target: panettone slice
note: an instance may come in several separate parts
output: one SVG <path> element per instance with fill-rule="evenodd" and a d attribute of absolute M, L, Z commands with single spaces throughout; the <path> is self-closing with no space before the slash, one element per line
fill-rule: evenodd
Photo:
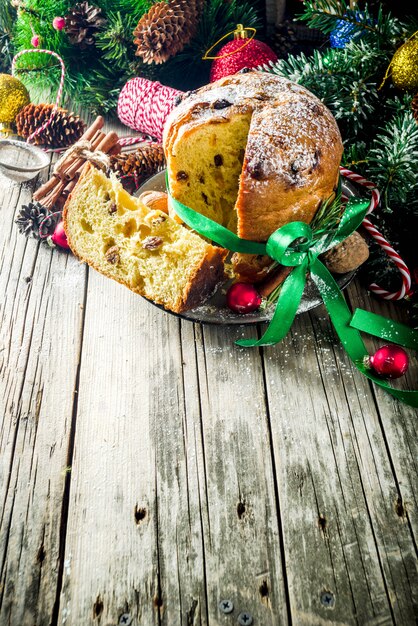
<path fill-rule="evenodd" d="M 115 177 L 109 178 L 102 172 L 88 164 L 64 207 L 64 225 L 70 247 L 78 257 L 103 274 L 125 285 L 135 292 L 177 313 L 193 308 L 204 302 L 225 279 L 224 264 L 227 251 L 209 244 L 198 235 L 178 223 L 162 211 L 149 209 L 140 200 L 129 195 Z"/>

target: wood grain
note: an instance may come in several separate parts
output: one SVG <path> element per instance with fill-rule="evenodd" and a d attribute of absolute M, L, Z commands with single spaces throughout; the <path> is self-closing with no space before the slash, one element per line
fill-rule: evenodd
<path fill-rule="evenodd" d="M 69 254 L 56 252 L 20 235 L 13 221 L 16 207 L 30 199 L 30 189 L 8 184 L 2 179 L 1 189 L 0 268 L 0 380 L 2 419 L 0 430 L 0 496 L 1 500 L 0 535 L 0 624 L 49 624 L 53 614 L 60 574 L 60 530 L 71 434 L 75 384 L 80 351 L 84 292 L 85 269 L 72 262 L 69 272 Z"/>

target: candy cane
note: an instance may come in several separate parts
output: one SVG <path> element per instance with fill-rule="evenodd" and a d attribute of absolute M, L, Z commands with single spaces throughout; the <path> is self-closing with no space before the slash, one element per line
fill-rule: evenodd
<path fill-rule="evenodd" d="M 401 275 L 402 281 L 402 285 L 397 292 L 390 292 L 386 290 L 374 283 L 369 286 L 370 291 L 383 298 L 389 300 L 399 300 L 404 298 L 409 292 L 411 288 L 411 277 L 410 272 L 404 261 L 371 222 L 368 218 L 365 218 L 362 224 L 370 235 L 393 261 Z M 375 185 L 360 175 L 340 166 L 340 171 L 341 175 L 367 188 L 371 191 L 371 199 L 369 208 L 367 214 L 370 214 L 378 205 L 380 201 L 380 194 Z"/>
<path fill-rule="evenodd" d="M 41 133 L 46 128 L 51 124 L 52 120 L 55 115 L 61 100 L 65 76 L 65 66 L 61 57 L 56 53 L 50 50 L 44 49 L 28 49 L 22 51 L 15 55 L 12 61 L 12 66 L 11 70 L 13 76 L 15 73 L 15 66 L 18 58 L 26 54 L 40 53 L 49 55 L 57 58 L 61 66 L 61 77 L 57 95 L 55 104 L 52 110 L 49 118 L 41 127 L 37 129 L 28 137 L 27 142 L 30 143 L 34 137 Z"/>

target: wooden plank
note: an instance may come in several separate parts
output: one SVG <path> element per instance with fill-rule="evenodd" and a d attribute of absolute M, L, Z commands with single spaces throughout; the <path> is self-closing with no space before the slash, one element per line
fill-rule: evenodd
<path fill-rule="evenodd" d="M 253 616 L 255 624 L 276 625 L 288 623 L 288 612 L 277 510 L 276 487 L 269 442 L 270 438 L 265 400 L 262 366 L 258 351 L 244 350 L 233 345 L 236 339 L 249 336 L 249 329 L 203 326 L 196 326 L 194 337 L 191 324 L 184 322 L 182 326 L 182 344 L 187 378 L 186 397 L 187 414 L 197 416 L 191 423 L 194 428 L 200 428 L 201 444 L 199 486 L 202 518 L 205 528 L 205 556 L 209 609 L 209 623 L 221 624 L 222 615 L 217 609 L 219 602 L 224 599 L 233 600 L 235 620 L 240 612 L 247 611 Z M 189 386 L 189 381 L 194 379 L 193 351 L 195 342 L 197 350 L 198 389 Z M 198 420 L 197 396 L 200 396 L 200 427 Z"/>
<path fill-rule="evenodd" d="M 397 488 L 392 505 L 403 522 L 410 525 L 416 543 L 418 543 L 418 521 L 417 517 L 418 507 L 418 432 L 417 409 L 401 404 L 378 387 L 373 386 L 373 391 L 379 411 L 380 424 L 393 471 L 396 477 Z M 405 314 L 405 306 L 401 303 L 390 303 L 377 298 L 368 296 L 366 290 L 356 282 L 349 288 L 349 297 L 353 310 L 357 307 L 379 314 L 399 322 L 406 323 Z M 392 382 L 392 385 L 401 389 L 418 389 L 418 364 L 417 353 L 409 350 L 410 363 L 407 374 L 402 378 Z M 364 335 L 370 354 L 386 342 Z"/>
<path fill-rule="evenodd" d="M 180 610 L 180 584 L 177 567 L 170 565 L 167 584 L 163 577 L 168 562 L 176 562 L 178 549 L 184 550 L 184 557 L 193 558 L 189 581 L 183 581 L 185 589 L 193 585 L 199 573 L 199 554 L 187 550 L 187 541 L 178 544 L 184 533 L 188 538 L 188 546 L 195 545 L 189 524 L 177 524 L 178 518 L 187 519 L 188 504 L 185 458 L 178 466 L 176 456 L 180 445 L 183 458 L 181 359 L 177 320 L 165 315 L 120 285 L 91 272 L 86 312 L 86 328 L 83 350 L 66 552 L 68 567 L 65 571 L 59 622 L 114 624 L 126 613 L 139 624 L 159 624 L 164 615 L 174 615 L 176 621 Z M 166 529 L 161 527 L 161 510 L 166 505 L 170 512 L 166 521 L 170 534 L 170 546 L 163 552 L 158 540 L 160 531 L 165 536 Z M 160 491 L 160 483 L 170 479 L 170 501 L 164 504 Z M 198 584 L 192 594 L 202 606 L 204 593 Z"/>
<path fill-rule="evenodd" d="M 67 460 L 71 437 L 74 391 L 80 348 L 85 270 L 82 266 L 69 264 L 69 254 L 54 251 L 20 235 L 13 221 L 16 207 L 30 199 L 30 187 L 6 184 L 1 180 L 0 237 L 0 396 L 2 421 L 0 431 L 0 624 L 49 624 L 53 615 L 60 572 L 60 534 L 62 501 L 65 489 Z"/>
<path fill-rule="evenodd" d="M 244 375 L 249 386 L 258 354 L 234 355 L 232 364 L 239 369 L 231 398 L 226 399 L 227 376 L 204 363 L 203 342 L 197 337 L 201 356 L 197 367 L 192 324 L 184 324 L 180 338 L 178 320 L 156 309 L 122 287 L 91 272 L 86 316 L 66 551 L 69 570 L 64 572 L 60 619 L 78 623 L 89 616 L 99 624 L 115 623 L 125 612 L 139 624 L 198 624 L 219 623 L 219 601 L 231 597 L 238 609 L 248 609 L 264 624 L 286 624 L 287 617 L 281 572 L 275 501 L 269 462 L 265 455 L 265 413 L 260 362 L 257 391 L 245 411 L 259 424 L 253 434 L 241 411 L 234 412 L 232 397 L 241 391 Z M 232 352 L 221 348 L 226 338 L 220 333 L 217 346 L 209 350 L 209 360 L 228 361 Z M 199 411 L 199 390 L 206 379 L 205 395 L 211 402 Z M 143 510 L 143 520 L 135 520 L 134 509 Z M 240 460 L 240 454 L 246 450 L 247 462 Z M 207 436 L 212 440 L 210 444 L 203 443 Z M 228 407 L 228 421 L 223 418 Z"/>
<path fill-rule="evenodd" d="M 279 346 L 265 350 L 265 368 L 284 533 L 284 545 L 292 616 L 296 624 L 389 624 L 393 623 L 412 624 L 414 619 L 414 586 L 417 577 L 412 565 L 414 546 L 408 527 L 400 521 L 393 506 L 396 484 L 379 424 L 379 416 L 367 380 L 352 369 L 332 331 L 323 308 L 297 319 L 288 338 Z"/>

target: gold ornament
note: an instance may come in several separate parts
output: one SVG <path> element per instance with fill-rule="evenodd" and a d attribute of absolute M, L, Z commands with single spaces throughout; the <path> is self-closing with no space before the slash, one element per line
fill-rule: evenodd
<path fill-rule="evenodd" d="M 392 80 L 395 86 L 400 89 L 409 90 L 418 90 L 418 37 L 415 36 L 402 45 L 395 53 L 391 62 Z"/>
<path fill-rule="evenodd" d="M 7 134 L 12 133 L 11 124 L 13 124 L 17 115 L 23 107 L 30 103 L 30 97 L 28 91 L 21 81 L 11 75 L 5 74 L 0 74 L 0 132 Z"/>

